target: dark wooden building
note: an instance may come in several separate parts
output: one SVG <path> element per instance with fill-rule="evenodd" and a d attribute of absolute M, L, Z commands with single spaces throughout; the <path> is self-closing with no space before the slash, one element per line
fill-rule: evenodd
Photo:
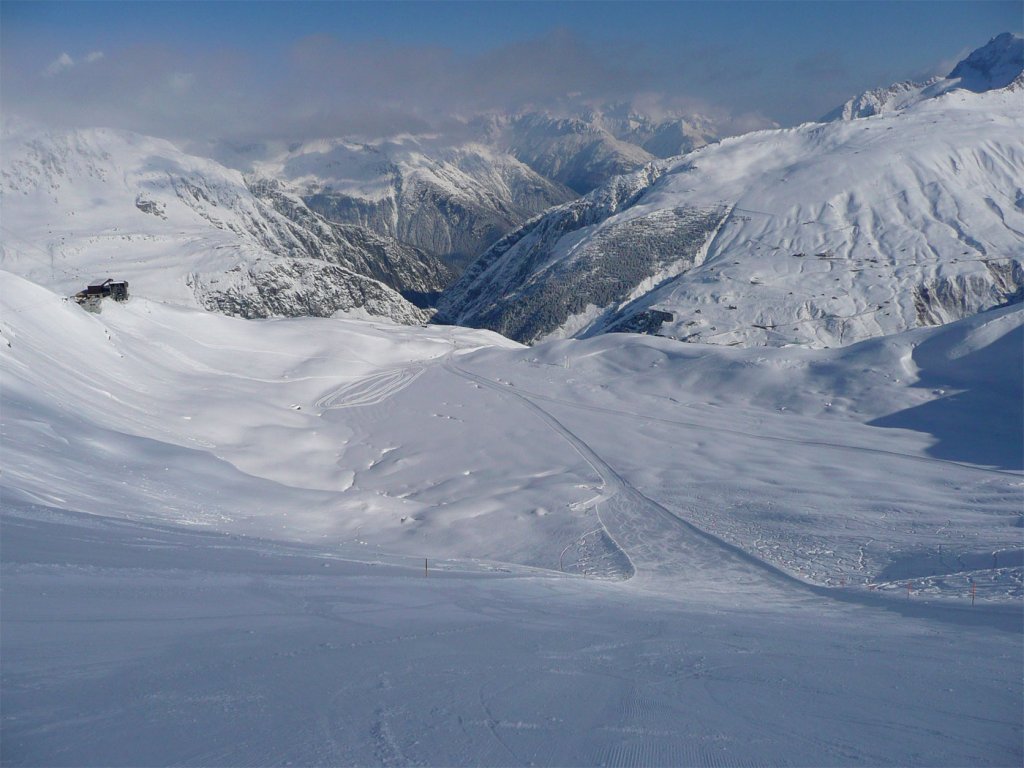
<path fill-rule="evenodd" d="M 129 296 L 128 285 L 128 281 L 116 281 L 109 277 L 108 279 L 100 283 L 91 284 L 85 289 L 76 294 L 75 298 L 81 303 L 91 299 L 96 300 L 109 297 L 116 301 L 125 301 Z"/>

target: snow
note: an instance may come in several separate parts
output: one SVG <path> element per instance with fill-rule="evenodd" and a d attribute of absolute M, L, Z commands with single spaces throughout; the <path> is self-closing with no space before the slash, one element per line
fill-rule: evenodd
<path fill-rule="evenodd" d="M 1009 765 L 1021 762 L 1022 454 L 1019 431 L 1024 309 L 1010 306 L 953 324 L 829 350 L 720 348 L 624 334 L 522 347 L 488 332 L 449 327 L 410 327 L 344 318 L 236 319 L 134 296 L 95 315 L 20 277 L 1 275 L 0 358 L 4 456 L 2 519 L 3 762 L 10 764 L 74 764 L 779 765 Z"/>
<path fill-rule="evenodd" d="M 949 91 L 879 117 L 750 134 L 622 178 L 507 237 L 474 274 L 501 280 L 518 248 L 549 269 L 572 251 L 599 276 L 605 256 L 650 267 L 612 306 L 580 300 L 544 342 L 528 348 L 486 330 L 399 324 L 372 314 L 381 295 L 318 316 L 249 320 L 201 311 L 193 287 L 258 268 L 296 232 L 233 171 L 144 136 L 99 130 L 4 138 L 0 319 L 0 646 L 0 763 L 7 765 L 825 765 L 1016 766 L 1024 762 L 1024 432 L 1024 307 L 1019 298 L 1022 211 L 1019 91 Z M 329 140 L 290 150 L 292 182 L 329 179 L 353 195 L 376 196 L 374 152 L 401 156 L 409 178 L 435 177 L 451 196 L 494 169 L 494 182 L 518 178 L 497 152 L 470 148 L 447 165 L 431 154 L 431 137 L 403 137 L 362 145 Z M 113 269 L 133 285 L 130 299 L 89 314 L 65 295 Z M 1001 35 L 957 77 L 1005 79 L 1004 54 L 1019 55 L 1020 39 Z M 611 130 L 658 142 L 680 134 L 624 111 L 592 116 Z M 602 331 L 655 308 L 673 313 L 661 331 L 712 344 Z M 663 247 L 687 248 L 683 259 L 646 258 Z M 584 299 L 587 286 L 569 270 L 568 288 Z"/>
<path fill-rule="evenodd" d="M 1024 37 L 1010 33 L 1002 33 L 958 63 L 946 77 L 934 77 L 924 82 L 901 82 L 888 87 L 870 90 L 851 99 L 822 118 L 823 122 L 834 120 L 848 120 L 902 110 L 927 99 L 935 98 L 957 89 L 982 92 L 1004 88 L 1019 80 L 1024 72 Z"/>
<path fill-rule="evenodd" d="M 888 608 L 839 603 L 783 586 L 772 589 L 737 562 L 719 562 L 716 575 L 746 577 L 749 594 L 708 592 L 706 582 L 687 583 L 671 596 L 657 596 L 627 584 L 538 574 L 507 565 L 498 571 L 463 563 L 432 568 L 427 578 L 416 562 L 359 562 L 358 555 L 148 526 L 24 508 L 4 522 L 4 756 L 6 764 L 424 765 L 1011 765 L 1019 762 L 1020 645 L 1014 617 L 981 609 L 946 612 L 945 620 L 896 602 Z"/>
<path fill-rule="evenodd" d="M 209 306 L 226 297 L 242 305 L 242 314 L 306 314 L 315 306 L 328 315 L 336 309 L 365 308 L 373 314 L 413 322 L 426 317 L 391 288 L 354 269 L 376 258 L 374 253 L 352 253 L 360 248 L 332 232 L 308 210 L 301 224 L 290 220 L 251 192 L 241 174 L 213 161 L 183 153 L 167 141 L 123 131 L 101 129 L 48 132 L 30 127 L 4 134 L 0 196 L 4 216 L 0 266 L 70 296 L 93 281 L 112 276 L 129 281 L 132 290 L 153 299 L 194 306 Z M 378 272 L 394 270 L 396 262 L 415 258 L 384 238 L 367 236 L 365 247 L 389 252 L 391 264 L 378 265 Z M 259 289 L 272 282 L 287 303 L 267 308 Z M 405 262 L 410 288 L 422 288 L 415 279 L 429 270 L 429 265 Z M 333 293 L 322 286 L 324 272 L 342 284 Z"/>
<path fill-rule="evenodd" d="M 1024 290 L 1024 225 L 1020 181 L 1024 173 L 1024 130 L 1019 91 L 1011 88 L 980 93 L 957 89 L 894 113 L 853 120 L 750 133 L 693 152 L 643 174 L 619 178 L 617 185 L 641 184 L 636 197 L 614 206 L 601 205 L 602 196 L 614 192 L 611 183 L 577 203 L 558 207 L 497 244 L 441 298 L 442 313 L 462 323 L 501 330 L 524 342 L 571 332 L 580 337 L 602 332 L 652 308 L 674 316 L 657 332 L 674 338 L 724 345 L 834 347 L 921 326 L 943 324 L 1010 301 Z M 659 247 L 663 257 L 652 273 L 639 271 L 612 302 L 589 299 L 606 291 L 604 284 L 589 282 L 591 261 L 616 266 L 647 243 L 659 242 L 685 212 L 708 212 L 724 210 L 724 221 L 708 228 L 706 243 L 695 260 L 693 238 Z M 584 300 L 578 309 L 568 299 L 560 310 L 530 300 L 557 288 L 563 272 Z M 681 262 L 680 273 L 637 297 L 635 288 L 665 270 L 665 262 Z M 579 313 L 588 303 L 601 306 L 592 324 L 580 328 Z M 632 233 L 636 248 L 623 248 L 615 233 Z M 586 205 L 588 216 L 578 221 L 576 211 Z"/>
<path fill-rule="evenodd" d="M 919 106 L 912 112 L 723 141 L 721 147 L 691 156 L 700 173 L 684 170 L 670 175 L 630 213 L 708 199 L 732 200 L 732 213 L 711 244 L 703 266 L 680 277 L 643 303 L 675 314 L 675 323 L 661 331 L 667 335 L 693 335 L 714 343 L 832 346 L 932 323 L 921 315 L 915 289 L 950 282 L 965 285 L 964 306 L 938 307 L 943 323 L 1001 301 L 982 298 L 994 280 L 991 271 L 1021 262 L 1024 215 L 1012 204 L 1024 163 L 1019 104 L 1011 93 L 995 92 L 988 94 L 955 94 Z"/>

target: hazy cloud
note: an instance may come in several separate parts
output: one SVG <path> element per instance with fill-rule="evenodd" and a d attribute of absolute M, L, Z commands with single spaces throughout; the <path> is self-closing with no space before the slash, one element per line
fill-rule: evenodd
<path fill-rule="evenodd" d="M 734 110 L 710 98 L 693 84 L 708 83 L 712 71 L 720 75 L 730 62 L 752 78 L 755 70 L 723 53 L 702 55 L 692 67 L 682 53 L 675 64 L 663 62 L 640 45 L 588 44 L 567 31 L 557 30 L 536 39 L 516 42 L 473 55 L 459 54 L 447 48 L 378 42 L 351 45 L 325 35 L 300 39 L 281 55 L 258 58 L 230 50 L 199 55 L 156 45 L 92 52 L 77 61 L 64 52 L 40 74 L 19 75 L 8 60 L 2 68 L 4 109 L 47 124 L 109 126 L 180 139 L 292 140 L 341 135 L 372 136 L 446 128 L 483 111 L 537 108 L 572 110 L 582 105 L 644 99 L 648 108 L 666 114 L 702 113 L 725 126 L 764 127 L 772 123 L 752 107 Z"/>
<path fill-rule="evenodd" d="M 63 71 L 74 67 L 74 62 L 68 53 L 64 52 L 48 65 L 44 71 L 44 76 L 52 77 Z"/>
<path fill-rule="evenodd" d="M 63 52 L 44 69 L 43 74 L 46 77 L 53 77 L 61 73 L 71 69 L 81 64 L 92 64 L 104 58 L 104 53 L 101 51 L 94 51 L 89 53 L 83 58 L 81 62 L 76 62 L 67 52 Z"/>
<path fill-rule="evenodd" d="M 973 51 L 968 46 L 960 50 L 956 55 L 943 59 L 921 73 L 918 79 L 923 80 L 937 76 L 944 77 L 948 76 L 958 63 L 967 57 Z"/>
<path fill-rule="evenodd" d="M 849 69 L 839 54 L 832 51 L 821 51 L 809 57 L 802 58 L 794 63 L 794 70 L 798 75 L 813 81 L 831 81 L 838 80 L 848 77 Z"/>

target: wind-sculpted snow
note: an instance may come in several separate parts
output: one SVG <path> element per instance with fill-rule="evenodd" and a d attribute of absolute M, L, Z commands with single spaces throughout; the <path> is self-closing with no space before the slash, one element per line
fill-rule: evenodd
<path fill-rule="evenodd" d="M 317 314 L 355 308 L 402 322 L 418 322 L 427 317 L 402 296 L 426 303 L 451 279 L 448 269 L 427 254 L 383 236 L 325 221 L 271 180 L 246 180 L 238 173 L 208 160 L 184 154 L 167 142 L 122 132 L 95 130 L 5 137 L 3 171 L 3 266 L 70 295 L 96 279 L 110 276 L 129 280 L 133 294 L 237 312 L 246 316 Z M 233 299 L 226 299 L 217 285 L 234 285 Z M 257 301 L 243 300 L 243 294 L 263 297 Z M 259 283 L 272 274 L 271 284 Z"/>
<path fill-rule="evenodd" d="M 661 168 L 616 205 L 599 204 L 604 198 L 617 199 L 618 180 L 578 203 L 556 209 L 499 242 L 454 284 L 438 303 L 442 320 L 492 328 L 529 342 L 545 334 L 586 336 L 610 330 L 651 330 L 676 339 L 742 346 L 834 346 L 964 317 L 1021 298 L 1024 252 L 1024 190 L 1024 120 L 1017 91 L 1005 89 L 976 94 L 960 89 L 887 116 L 747 134 L 697 151 Z M 709 240 L 705 249 L 695 254 L 695 237 L 685 236 L 685 248 L 653 240 L 650 247 L 661 251 L 653 281 L 639 270 L 626 296 L 606 291 L 583 312 L 580 300 L 563 298 L 567 283 L 574 280 L 582 298 L 590 291 L 587 272 L 572 273 L 579 255 L 601 252 L 605 262 L 634 260 L 638 240 L 618 233 L 657 231 L 655 221 L 672 221 L 679 211 L 701 212 Z"/>
<path fill-rule="evenodd" d="M 966 571 L 939 568 L 947 558 L 1011 549 L 1023 459 L 1020 432 L 1021 308 L 1009 307 L 943 327 L 834 350 L 742 350 L 677 344 L 663 338 L 606 335 L 584 341 L 563 340 L 520 351 L 465 351 L 503 341 L 488 332 L 434 326 L 423 328 L 317 318 L 246 321 L 132 298 L 95 316 L 18 277 L 6 274 L 0 356 L 3 371 L 5 484 L 20 497 L 94 513 L 143 516 L 152 521 L 225 526 L 225 531 L 317 541 L 323 536 L 369 540 L 396 551 L 433 557 L 484 557 L 567 571 L 626 576 L 641 562 L 664 569 L 670 553 L 651 551 L 645 515 L 671 523 L 673 514 L 778 567 L 818 583 L 870 583 L 924 547 L 951 590 Z M 1000 572 L 991 589 L 1015 591 L 1013 571 Z"/>

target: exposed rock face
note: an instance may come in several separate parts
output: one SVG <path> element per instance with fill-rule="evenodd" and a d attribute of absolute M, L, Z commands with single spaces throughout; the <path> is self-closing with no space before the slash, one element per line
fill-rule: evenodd
<path fill-rule="evenodd" d="M 570 190 L 538 174 L 511 156 L 473 143 L 455 147 L 439 145 L 425 140 L 408 137 L 371 145 L 338 140 L 311 143 L 297 147 L 285 157 L 265 165 L 262 171 L 281 179 L 314 211 L 333 222 L 359 226 L 428 252 L 459 271 L 496 240 L 532 216 L 575 196 Z"/>
<path fill-rule="evenodd" d="M 923 326 L 943 325 L 993 307 L 1024 301 L 1024 268 L 1020 260 L 1004 259 L 985 263 L 987 273 L 938 278 L 914 288 L 913 299 L 917 317 L 917 324 Z"/>
<path fill-rule="evenodd" d="M 501 130 L 501 140 L 513 155 L 543 176 L 561 183 L 580 194 L 585 194 L 615 176 L 633 172 L 655 159 L 653 155 L 641 147 L 617 138 L 608 131 L 581 118 L 555 118 L 544 114 L 533 113 L 512 118 Z"/>
<path fill-rule="evenodd" d="M 264 244 L 281 255 L 293 255 L 297 252 L 304 253 L 307 257 L 335 263 L 355 273 L 374 278 L 397 291 L 414 303 L 422 305 L 436 297 L 455 277 L 451 270 L 438 259 L 419 249 L 399 242 L 393 238 L 376 234 L 363 227 L 334 223 L 313 212 L 299 197 L 286 191 L 280 181 L 262 178 L 249 180 L 248 186 L 254 196 L 266 203 L 296 226 L 282 242 L 269 239 Z"/>
<path fill-rule="evenodd" d="M 619 303 L 631 298 L 634 291 L 657 276 L 663 278 L 691 267 L 698 259 L 708 237 L 719 224 L 727 211 L 721 207 L 668 209 L 626 219 L 587 237 L 586 230 L 632 205 L 664 172 L 664 166 L 653 164 L 636 174 L 620 177 L 586 197 L 563 206 L 534 221 L 495 244 L 442 296 L 437 320 L 491 329 L 522 342 L 532 342 L 568 324 L 578 315 L 611 311 Z"/>
<path fill-rule="evenodd" d="M 340 311 L 360 316 L 385 318 L 401 324 L 414 324 L 426 322 L 432 313 L 412 306 L 396 292 L 379 282 L 354 273 L 335 264 L 310 259 L 306 260 L 287 260 L 242 268 L 221 275 L 197 274 L 190 277 L 197 297 L 206 309 L 251 319 L 278 316 L 306 316 L 329 317 Z"/>
<path fill-rule="evenodd" d="M 175 302 L 194 302 L 211 309 L 247 316 L 331 314 L 339 309 L 384 317 L 400 322 L 423 322 L 430 314 L 414 307 L 404 296 L 426 306 L 453 276 L 437 259 L 386 236 L 324 220 L 275 180 L 249 179 L 209 159 L 187 155 L 166 141 L 124 132 L 98 129 L 4 137 L 2 184 L 6 234 L 1 254 L 6 268 L 67 294 L 100 275 L 130 280 L 135 296 Z"/>
<path fill-rule="evenodd" d="M 717 139 L 716 127 L 703 117 L 653 119 L 623 104 L 581 111 L 568 118 L 541 112 L 510 114 L 495 113 L 471 118 L 462 128 L 460 137 L 402 136 L 370 142 L 344 139 L 318 140 L 276 150 L 269 147 L 235 148 L 219 147 L 217 152 L 265 177 L 280 179 L 314 211 L 336 223 L 357 225 L 433 254 L 459 272 L 500 238 L 538 214 L 596 188 L 614 176 L 634 172 L 658 157 L 676 156 Z"/>

